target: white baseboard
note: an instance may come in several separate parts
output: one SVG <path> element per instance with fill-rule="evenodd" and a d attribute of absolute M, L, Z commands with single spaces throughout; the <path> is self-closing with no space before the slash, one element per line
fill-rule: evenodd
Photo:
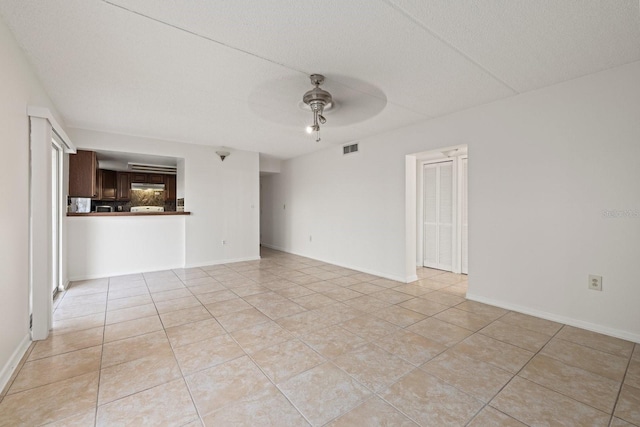
<path fill-rule="evenodd" d="M 404 277 L 356 266 L 341 263 L 334 260 L 330 260 L 314 257 L 306 254 L 300 253 L 283 248 L 273 245 L 262 243 L 262 246 L 268 248 L 295 255 L 300 256 L 319 261 L 361 272 L 381 277 L 404 283 L 409 283 L 417 280 L 417 275 L 413 275 L 408 277 Z"/>
<path fill-rule="evenodd" d="M 16 368 L 29 347 L 31 343 L 30 333 L 27 333 L 14 351 L 9 359 L 2 368 L 0 372 L 0 391 L 4 390 Z"/>
<path fill-rule="evenodd" d="M 418 280 L 418 276 L 417 275 L 413 275 L 406 278 L 406 283 L 410 283 Z"/>
<path fill-rule="evenodd" d="M 259 256 L 252 257 L 248 257 L 229 259 L 217 260 L 201 263 L 191 263 L 186 266 L 186 268 L 193 268 L 206 266 L 213 265 L 217 265 L 235 263 L 239 262 L 252 261 L 260 260 L 262 258 Z"/>
<path fill-rule="evenodd" d="M 638 343 L 640 343 L 640 335 L 626 331 L 608 327 L 556 314 L 534 309 L 527 307 L 503 301 L 467 293 L 466 298 L 470 300 L 475 301 L 526 314 L 575 327 Z"/>
<path fill-rule="evenodd" d="M 120 271 L 118 270 L 102 273 L 69 277 L 69 282 L 85 280 L 99 279 L 124 275 L 135 274 L 150 272 L 156 270 L 142 269 L 137 269 L 133 270 Z M 239 262 L 259 260 L 260 256 L 255 257 L 249 257 L 229 259 L 216 260 L 200 263 L 192 263 L 184 265 L 174 265 L 164 266 L 162 270 L 178 269 L 183 268 L 192 268 L 210 265 L 215 265 Z"/>
<path fill-rule="evenodd" d="M 153 269 L 134 269 L 132 270 L 117 270 L 99 273 L 81 275 L 69 277 L 69 282 L 85 280 L 99 279 L 118 276 L 143 273 L 154 271 L 159 271 L 160 269 L 157 270 Z M 164 267 L 160 270 L 164 270 L 184 268 L 184 265 L 169 265 Z"/>
<path fill-rule="evenodd" d="M 278 250 L 278 251 L 290 253 L 285 250 L 284 249 L 277 246 L 265 243 L 261 243 L 261 246 L 271 249 Z"/>

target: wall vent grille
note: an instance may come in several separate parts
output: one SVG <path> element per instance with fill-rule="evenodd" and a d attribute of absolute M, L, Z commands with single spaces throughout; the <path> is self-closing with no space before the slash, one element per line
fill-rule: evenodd
<path fill-rule="evenodd" d="M 352 154 L 350 153 L 358 152 L 358 143 L 353 144 L 344 146 L 343 147 L 343 155 Z"/>
<path fill-rule="evenodd" d="M 177 166 L 156 165 L 128 162 L 128 169 L 133 172 L 153 173 L 172 174 L 177 174 Z"/>

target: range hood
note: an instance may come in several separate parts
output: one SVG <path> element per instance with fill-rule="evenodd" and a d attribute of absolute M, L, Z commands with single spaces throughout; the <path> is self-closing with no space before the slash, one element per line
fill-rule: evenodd
<path fill-rule="evenodd" d="M 163 184 L 140 183 L 132 183 L 131 186 L 131 190 L 145 190 L 160 191 L 164 191 L 165 189 L 165 185 Z"/>

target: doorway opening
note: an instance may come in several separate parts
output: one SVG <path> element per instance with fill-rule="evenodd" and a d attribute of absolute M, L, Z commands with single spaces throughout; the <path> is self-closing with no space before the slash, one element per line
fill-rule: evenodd
<path fill-rule="evenodd" d="M 468 274 L 468 157 L 466 145 L 461 145 L 407 155 L 407 205 L 407 276 L 411 277 L 410 264 L 424 273 L 424 268 L 459 274 Z"/>

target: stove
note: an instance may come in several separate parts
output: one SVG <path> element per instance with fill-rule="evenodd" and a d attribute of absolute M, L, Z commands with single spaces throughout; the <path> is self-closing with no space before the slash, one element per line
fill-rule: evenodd
<path fill-rule="evenodd" d="M 131 211 L 132 213 L 151 212 L 164 212 L 164 207 L 160 206 L 138 206 L 134 207 L 131 207 Z"/>

